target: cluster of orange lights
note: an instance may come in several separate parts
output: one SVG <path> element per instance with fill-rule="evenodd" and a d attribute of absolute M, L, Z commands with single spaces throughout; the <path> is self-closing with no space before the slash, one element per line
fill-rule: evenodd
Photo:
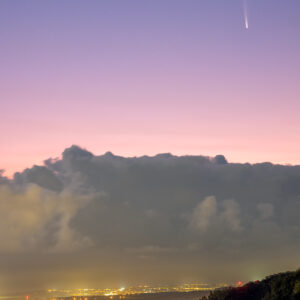
<path fill-rule="evenodd" d="M 132 288 L 126 289 L 124 286 L 119 289 L 91 289 L 67 290 L 61 290 L 65 295 L 59 294 L 60 290 L 47 290 L 48 293 L 59 293 L 55 295 L 52 295 L 51 299 L 54 300 L 66 298 L 70 298 L 73 300 L 88 300 L 92 297 L 99 296 L 107 296 L 107 298 L 113 299 L 115 295 L 122 299 L 126 297 L 124 296 L 139 294 L 170 292 L 187 292 L 196 291 L 213 290 L 217 288 L 229 286 L 225 284 L 214 286 L 209 286 L 206 284 L 185 284 L 184 286 L 172 287 L 167 287 L 163 288 L 161 287 L 151 288 L 147 286 L 138 286 L 138 288 Z M 237 287 L 241 287 L 245 284 L 241 281 L 237 281 L 236 284 Z M 84 293 L 84 295 L 74 295 L 74 293 L 79 293 L 77 292 Z M 25 300 L 29 300 L 29 295 L 25 295 Z M 35 297 L 31 299 L 35 300 Z"/>

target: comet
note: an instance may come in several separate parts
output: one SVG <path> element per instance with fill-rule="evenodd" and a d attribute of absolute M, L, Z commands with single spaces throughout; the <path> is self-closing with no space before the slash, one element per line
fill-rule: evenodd
<path fill-rule="evenodd" d="M 243 0 L 244 6 L 244 16 L 245 28 L 247 29 L 249 28 L 248 15 L 248 9 L 247 0 Z"/>

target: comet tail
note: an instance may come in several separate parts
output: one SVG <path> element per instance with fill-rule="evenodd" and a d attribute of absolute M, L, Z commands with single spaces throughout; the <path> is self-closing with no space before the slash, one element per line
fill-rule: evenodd
<path fill-rule="evenodd" d="M 244 0 L 244 14 L 245 28 L 248 29 L 249 27 L 248 17 L 248 13 L 247 0 Z"/>

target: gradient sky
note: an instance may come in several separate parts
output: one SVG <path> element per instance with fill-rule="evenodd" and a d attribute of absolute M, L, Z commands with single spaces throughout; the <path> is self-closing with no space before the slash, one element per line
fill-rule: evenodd
<path fill-rule="evenodd" d="M 127 156 L 171 152 L 175 154 L 200 154 L 209 155 L 224 154 L 229 161 L 250 162 L 270 161 L 281 163 L 300 164 L 299 119 L 300 101 L 300 2 L 296 0 L 248 0 L 249 30 L 244 29 L 243 0 L 150 0 L 76 1 L 72 0 L 31 1 L 0 0 L 0 111 L 1 127 L 0 168 L 6 169 L 7 175 L 42 162 L 45 158 L 58 156 L 68 145 L 78 144 L 96 153 L 112 152 Z"/>

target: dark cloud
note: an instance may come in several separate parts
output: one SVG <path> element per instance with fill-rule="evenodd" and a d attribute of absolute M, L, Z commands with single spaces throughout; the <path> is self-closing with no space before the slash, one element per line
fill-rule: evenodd
<path fill-rule="evenodd" d="M 228 163 L 226 159 L 223 155 L 217 155 L 216 157 L 215 155 L 214 161 L 215 163 L 220 164 L 226 164 Z"/>
<path fill-rule="evenodd" d="M 29 183 L 34 183 L 38 185 L 43 188 L 59 192 L 63 190 L 63 184 L 51 170 L 44 166 L 35 166 L 30 169 L 27 169 L 22 172 L 24 173 L 17 173 L 14 175 L 14 179 L 15 183 L 22 185 Z"/>
<path fill-rule="evenodd" d="M 248 280 L 255 276 L 262 276 L 269 272 L 293 268 L 299 259 L 300 233 L 300 167 L 268 164 L 230 164 L 222 154 L 212 158 L 201 156 L 175 156 L 168 154 L 128 158 L 117 156 L 109 152 L 99 157 L 77 146 L 72 146 L 63 152 L 62 158 L 45 160 L 44 166 L 35 166 L 15 175 L 12 181 L 0 175 L 1 224 L 0 237 L 3 242 L 0 247 L 2 261 L 2 277 L 8 278 L 6 283 L 20 284 L 21 279 L 12 275 L 15 271 L 28 275 L 28 265 L 13 263 L 23 259 L 34 266 L 30 269 L 31 283 L 47 287 L 50 282 L 68 285 L 82 283 L 82 275 L 94 284 L 100 280 L 104 283 L 119 284 L 124 276 L 128 282 L 153 281 L 167 278 L 171 281 L 194 280 L 234 280 L 238 276 Z M 12 254 L 14 259 L 7 263 Z"/>

